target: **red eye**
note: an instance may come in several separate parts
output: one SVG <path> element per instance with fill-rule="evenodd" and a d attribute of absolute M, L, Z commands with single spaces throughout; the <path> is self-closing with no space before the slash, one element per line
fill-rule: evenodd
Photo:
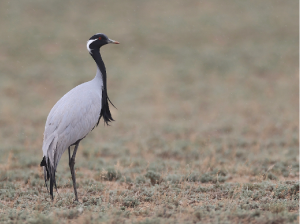
<path fill-rule="evenodd" d="M 101 37 L 97 38 L 100 40 L 101 40 Z"/>

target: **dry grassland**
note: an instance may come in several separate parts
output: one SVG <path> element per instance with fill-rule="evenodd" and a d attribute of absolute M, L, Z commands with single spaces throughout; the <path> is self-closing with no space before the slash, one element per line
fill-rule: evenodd
<path fill-rule="evenodd" d="M 298 1 L 280 1 L 151 1 L 48 1 L 26 0 L 17 2 L 4 0 L 0 2 L 0 95 L 0 223 L 235 223 L 299 223 L 299 144 L 298 25 Z M 122 43 L 114 46 L 106 46 L 101 50 L 108 74 L 108 91 L 110 98 L 118 109 L 112 111 L 115 120 L 110 127 L 104 126 L 102 122 L 80 145 L 75 164 L 80 203 L 74 203 L 73 189 L 66 154 L 61 159 L 57 173 L 58 190 L 52 203 L 43 182 L 42 170 L 39 166 L 42 156 L 41 148 L 46 117 L 54 103 L 65 93 L 75 86 L 94 77 L 97 68 L 86 50 L 86 40 L 99 31 Z"/>

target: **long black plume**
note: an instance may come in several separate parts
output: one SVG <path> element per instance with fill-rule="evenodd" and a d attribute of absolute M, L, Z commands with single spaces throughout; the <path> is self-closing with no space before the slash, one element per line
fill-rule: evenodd
<path fill-rule="evenodd" d="M 99 50 L 93 50 L 91 55 L 94 59 L 100 71 L 101 71 L 103 84 L 102 95 L 101 109 L 99 119 L 97 123 L 97 126 L 102 116 L 106 125 L 110 125 L 107 123 L 114 121 L 114 120 L 112 117 L 109 107 L 109 102 L 116 108 L 109 98 L 107 92 L 107 80 L 106 69 Z"/>

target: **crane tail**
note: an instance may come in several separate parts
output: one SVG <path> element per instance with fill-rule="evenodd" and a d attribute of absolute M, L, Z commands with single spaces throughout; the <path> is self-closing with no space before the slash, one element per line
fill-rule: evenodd
<path fill-rule="evenodd" d="M 40 164 L 41 167 L 44 167 L 44 177 L 45 183 L 47 186 L 46 181 L 49 180 L 49 171 L 47 167 L 46 157 L 44 156 Z"/>
<path fill-rule="evenodd" d="M 47 182 L 50 178 L 50 193 L 52 200 L 54 199 L 53 192 L 53 186 L 55 186 L 57 192 L 57 188 L 55 176 L 55 168 L 52 166 L 51 165 L 49 158 L 45 159 L 47 158 L 44 156 L 42 161 L 40 165 L 44 167 L 44 176 L 45 184 L 47 188 L 47 191 L 49 191 L 48 189 Z"/>

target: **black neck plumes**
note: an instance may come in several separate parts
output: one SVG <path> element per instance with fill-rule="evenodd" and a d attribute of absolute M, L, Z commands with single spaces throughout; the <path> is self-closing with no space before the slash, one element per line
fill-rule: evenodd
<path fill-rule="evenodd" d="M 108 122 L 114 121 L 114 120 L 111 115 L 110 108 L 109 110 L 109 105 L 108 101 L 114 106 L 111 102 L 107 94 L 107 82 L 106 69 L 99 50 L 92 50 L 91 53 L 91 55 L 95 61 L 101 73 L 103 83 L 102 92 L 102 105 L 98 122 L 97 121 L 97 126 L 102 116 L 105 122 L 108 126 Z"/>

